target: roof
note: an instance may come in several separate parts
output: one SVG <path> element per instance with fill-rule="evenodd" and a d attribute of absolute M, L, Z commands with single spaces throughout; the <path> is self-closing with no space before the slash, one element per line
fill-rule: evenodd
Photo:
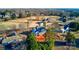
<path fill-rule="evenodd" d="M 33 28 L 32 32 L 37 35 L 38 34 L 44 34 L 46 31 L 44 27 L 38 27 L 34 29 Z"/>
<path fill-rule="evenodd" d="M 37 37 L 36 35 L 36 40 L 39 42 L 44 42 L 45 41 L 45 37 L 42 35 L 38 35 Z"/>

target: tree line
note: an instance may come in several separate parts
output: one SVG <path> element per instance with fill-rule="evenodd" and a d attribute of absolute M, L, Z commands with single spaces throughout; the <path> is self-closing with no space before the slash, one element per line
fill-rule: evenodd
<path fill-rule="evenodd" d="M 11 19 L 22 18 L 31 16 L 35 16 L 39 15 L 40 17 L 40 15 L 51 16 L 61 16 L 59 17 L 65 16 L 74 17 L 72 16 L 78 17 L 79 15 L 79 11 L 78 10 L 74 10 L 70 9 L 72 10 L 66 10 L 68 9 L 64 10 L 59 9 L 61 10 L 57 9 L 54 10 L 53 8 L 52 10 L 46 9 L 31 9 L 33 10 L 29 9 L 27 10 L 26 8 L 25 10 L 17 9 L 18 10 L 14 9 L 13 10 L 11 9 L 12 10 L 6 9 L 3 10 L 0 10 L 0 18 L 3 19 Z"/>

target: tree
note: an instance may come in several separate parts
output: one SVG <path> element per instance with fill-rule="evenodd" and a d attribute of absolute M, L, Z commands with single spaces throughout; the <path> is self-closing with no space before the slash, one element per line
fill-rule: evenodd
<path fill-rule="evenodd" d="M 7 21 L 11 19 L 11 13 L 14 11 L 8 10 L 4 10 L 2 13 L 1 11 L 2 19 L 4 19 L 4 21 Z"/>
<path fill-rule="evenodd" d="M 22 13 L 19 13 L 19 18 L 23 18 Z"/>
<path fill-rule="evenodd" d="M 49 47 L 48 48 L 49 50 L 54 49 L 54 44 L 55 38 L 53 30 L 52 32 L 53 29 L 51 27 L 49 30 L 48 28 L 46 35 L 46 39 L 48 43 Z"/>
<path fill-rule="evenodd" d="M 39 50 L 49 50 L 48 47 L 49 47 L 47 42 L 38 42 L 39 48 Z"/>
<path fill-rule="evenodd" d="M 77 22 L 71 22 L 68 24 L 71 31 L 78 31 L 79 29 L 79 23 Z"/>
<path fill-rule="evenodd" d="M 25 11 L 26 16 L 29 17 L 31 16 L 31 13 L 29 11 Z"/>
<path fill-rule="evenodd" d="M 38 47 L 38 43 L 37 42 L 34 34 L 32 32 L 28 37 L 29 42 L 29 46 L 30 50 L 36 50 L 40 47 Z"/>
<path fill-rule="evenodd" d="M 71 45 L 75 45 L 75 38 L 74 34 L 72 34 L 69 32 L 68 31 L 65 39 L 68 46 L 68 49 L 70 49 Z"/>
<path fill-rule="evenodd" d="M 17 18 L 15 13 L 14 12 L 11 16 L 11 19 L 16 19 Z"/>
<path fill-rule="evenodd" d="M 28 12 L 27 17 L 30 17 L 31 15 L 31 13 L 29 13 Z"/>

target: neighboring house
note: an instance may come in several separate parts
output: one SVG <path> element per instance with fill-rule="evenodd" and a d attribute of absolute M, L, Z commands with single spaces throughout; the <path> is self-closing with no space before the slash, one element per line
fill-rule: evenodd
<path fill-rule="evenodd" d="M 38 35 L 44 35 L 46 33 L 46 29 L 43 27 L 37 27 L 33 29 L 32 28 L 32 32 L 36 35 L 40 34 Z"/>
<path fill-rule="evenodd" d="M 63 29 L 62 27 L 61 29 L 62 33 L 68 32 L 70 30 L 68 25 L 64 25 Z"/>
<path fill-rule="evenodd" d="M 59 21 L 66 22 L 67 19 L 64 17 L 62 17 L 58 19 L 61 20 Z"/>
<path fill-rule="evenodd" d="M 7 14 L 2 18 L 5 19 L 11 19 L 11 16 L 8 14 Z"/>

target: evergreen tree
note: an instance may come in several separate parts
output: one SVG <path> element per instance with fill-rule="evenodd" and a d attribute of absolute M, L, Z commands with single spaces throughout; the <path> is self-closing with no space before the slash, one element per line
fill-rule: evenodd
<path fill-rule="evenodd" d="M 55 39 L 54 32 L 52 30 L 54 29 L 51 28 L 47 30 L 46 37 L 49 47 L 47 48 L 50 50 L 54 49 L 54 43 Z"/>
<path fill-rule="evenodd" d="M 36 50 L 40 47 L 38 47 L 38 43 L 37 42 L 34 34 L 32 33 L 31 33 L 28 38 L 29 42 L 30 40 L 29 45 L 31 46 L 29 46 L 31 50 Z"/>

